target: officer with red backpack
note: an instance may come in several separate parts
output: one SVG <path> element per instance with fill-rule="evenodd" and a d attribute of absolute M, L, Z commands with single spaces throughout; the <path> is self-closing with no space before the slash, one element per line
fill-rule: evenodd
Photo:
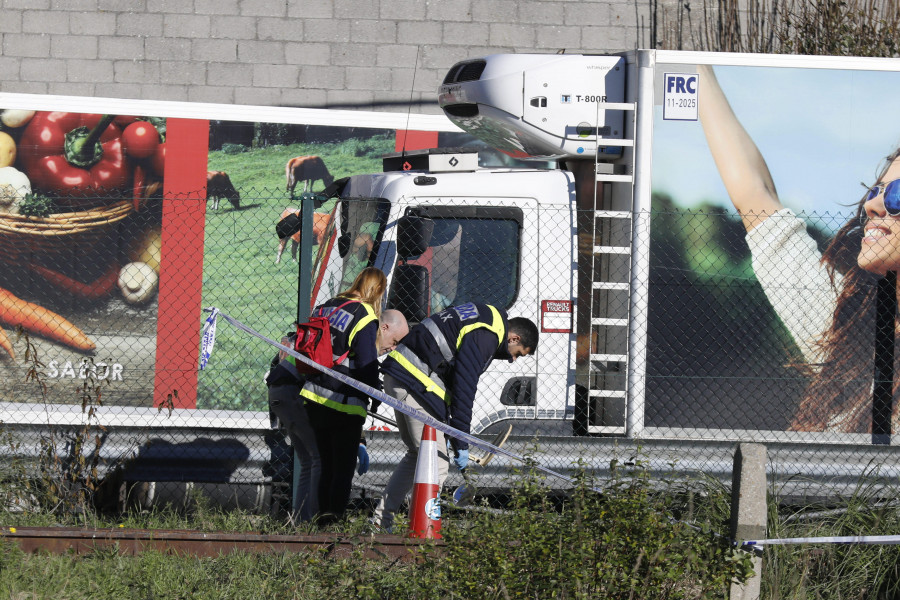
<path fill-rule="evenodd" d="M 479 378 L 493 360 L 506 360 L 513 363 L 518 357 L 534 354 L 538 340 L 538 329 L 532 321 L 521 317 L 509 319 L 504 311 L 488 304 L 468 303 L 448 308 L 430 316 L 414 327 L 396 348 L 388 354 L 382 365 L 385 393 L 465 433 L 469 433 L 474 399 Z M 375 523 L 390 531 L 393 523 L 393 516 L 412 487 L 424 423 L 395 410 L 398 427 L 407 450 L 391 477 L 373 517 Z M 448 472 L 449 460 L 443 434 L 437 431 L 439 484 L 443 483 Z M 468 443 L 452 438 L 449 445 L 454 454 L 454 462 L 461 471 L 468 464 Z"/>
<path fill-rule="evenodd" d="M 308 375 L 300 393 L 315 437 L 321 464 L 318 494 L 320 520 L 323 524 L 341 517 L 349 500 L 353 475 L 359 455 L 365 452 L 360 446 L 369 398 L 357 389 L 323 373 L 318 372 Z M 383 271 L 369 266 L 359 274 L 349 288 L 316 308 L 314 313 L 327 317 L 330 325 L 332 352 L 336 358 L 346 357 L 331 368 L 376 389 L 381 389 L 378 358 L 380 349 L 394 346 L 406 333 L 405 319 L 391 327 L 380 326 L 381 304 L 387 284 Z M 378 403 L 373 401 L 371 411 L 377 410 Z"/>

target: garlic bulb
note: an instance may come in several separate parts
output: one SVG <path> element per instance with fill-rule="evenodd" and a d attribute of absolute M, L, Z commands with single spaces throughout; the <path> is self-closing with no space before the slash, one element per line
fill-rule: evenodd
<path fill-rule="evenodd" d="M 34 115 L 36 111 L 12 109 L 5 109 L 0 114 L 0 121 L 4 125 L 11 128 L 15 128 L 23 126 L 29 122 Z"/>
<path fill-rule="evenodd" d="M 137 305 L 145 303 L 151 299 L 156 291 L 159 279 L 155 270 L 148 264 L 141 262 L 133 262 L 125 265 L 120 271 L 118 279 L 118 286 L 126 302 Z"/>
<path fill-rule="evenodd" d="M 0 167 L 0 213 L 18 214 L 19 210 L 19 206 L 26 195 L 32 192 L 30 181 L 26 175 L 14 167 L 8 166 L 6 167 Z"/>

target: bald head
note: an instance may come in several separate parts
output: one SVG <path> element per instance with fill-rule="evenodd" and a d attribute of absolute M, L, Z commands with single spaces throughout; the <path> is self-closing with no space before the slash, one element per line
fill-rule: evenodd
<path fill-rule="evenodd" d="M 395 349 L 400 340 L 407 335 L 409 331 L 407 321 L 402 313 L 393 309 L 388 309 L 382 312 L 379 322 L 378 341 L 378 349 L 380 355 L 385 354 Z"/>

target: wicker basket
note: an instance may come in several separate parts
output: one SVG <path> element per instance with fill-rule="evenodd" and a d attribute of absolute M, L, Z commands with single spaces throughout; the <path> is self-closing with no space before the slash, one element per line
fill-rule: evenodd
<path fill-rule="evenodd" d="M 127 217 L 133 210 L 133 202 L 128 199 L 113 204 L 82 211 L 53 214 L 47 217 L 33 217 L 16 214 L 0 213 L 0 260 L 10 262 L 18 260 L 23 254 L 40 253 L 50 256 L 88 248 L 102 238 L 109 228 Z"/>

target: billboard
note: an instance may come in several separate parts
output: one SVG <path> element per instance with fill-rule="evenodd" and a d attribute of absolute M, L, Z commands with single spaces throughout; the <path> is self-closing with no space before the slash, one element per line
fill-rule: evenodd
<path fill-rule="evenodd" d="M 3 147 L 0 202 L 0 243 L 4 247 L 0 277 L 3 375 L 0 391 L 5 402 L 33 398 L 37 388 L 44 401 L 61 404 L 79 398 L 86 385 L 98 388 L 123 406 L 149 406 L 155 388 L 186 389 L 191 381 L 160 376 L 181 359 L 171 354 L 157 352 L 156 338 L 181 330 L 192 309 L 190 294 L 170 295 L 190 274 L 191 233 L 202 214 L 196 202 L 204 185 L 206 121 L 160 118 L 136 115 L 7 109 L 2 112 L 0 143 Z M 168 256 L 165 269 L 161 256 Z"/>
<path fill-rule="evenodd" d="M 652 182 L 646 401 L 646 426 L 687 430 L 754 430 L 780 432 L 868 433 L 872 425 L 875 282 L 894 265 L 898 221 L 884 214 L 883 188 L 868 191 L 871 185 L 900 177 L 900 166 L 890 162 L 900 140 L 891 99 L 900 88 L 900 75 L 885 63 L 870 62 L 886 70 L 856 70 L 846 60 L 842 69 L 818 60 L 812 69 L 795 61 L 782 66 L 657 64 L 652 145 Z M 870 227 L 860 222 L 857 211 L 868 194 L 874 198 L 861 209 Z"/>
<path fill-rule="evenodd" d="M 298 316 L 296 242 L 277 237 L 274 227 L 282 216 L 299 208 L 299 195 L 306 189 L 320 191 L 333 180 L 355 173 L 381 171 L 381 156 L 400 148 L 434 147 L 438 142 L 437 131 L 408 130 L 399 124 L 433 123 L 450 130 L 443 118 L 357 112 L 146 102 L 5 94 L 0 109 L 0 355 L 0 402 L 82 403 L 86 385 L 103 404 L 111 406 L 267 410 L 264 377 L 271 348 L 242 333 L 221 328 L 214 362 L 198 373 L 199 342 L 205 307 L 216 306 L 270 337 L 285 331 Z M 302 166 L 290 171 L 289 161 L 317 156 L 318 172 Z M 331 205 L 316 209 L 326 226 Z M 250 113 L 266 120 L 242 121 Z M 83 112 L 90 103 L 98 112 Z"/>
<path fill-rule="evenodd" d="M 298 311 L 299 233 L 280 239 L 275 232 L 276 223 L 290 214 L 299 214 L 304 190 L 321 191 L 334 181 L 357 173 L 380 172 L 382 155 L 394 152 L 399 139 L 396 129 L 214 121 L 211 125 L 211 141 L 208 166 L 211 173 L 225 174 L 240 196 L 234 204 L 223 198 L 216 208 L 212 201 L 207 203 L 203 264 L 203 306 L 216 306 L 265 335 L 278 339 L 290 331 L 293 321 L 309 317 L 309 306 Z M 275 353 L 268 345 L 232 328 L 218 328 L 214 361 L 199 374 L 198 409 L 268 410 L 263 378 Z M 340 291 L 338 282 L 323 281 L 319 276 L 325 271 L 328 250 L 335 242 L 336 201 L 332 199 L 315 209 L 312 248 L 312 297 L 324 284 L 332 294 Z"/>

